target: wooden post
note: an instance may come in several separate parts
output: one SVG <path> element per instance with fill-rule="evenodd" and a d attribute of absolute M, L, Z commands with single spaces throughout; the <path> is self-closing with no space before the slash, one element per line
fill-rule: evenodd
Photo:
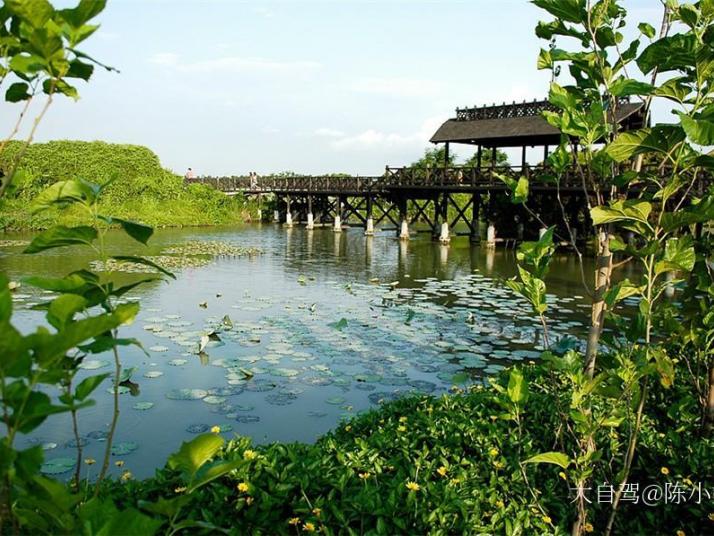
<path fill-rule="evenodd" d="M 491 168 L 495 168 L 496 164 L 497 156 L 497 149 L 495 146 L 492 148 L 491 161 Z"/>
<path fill-rule="evenodd" d="M 480 170 L 482 165 L 482 145 L 479 144 L 478 146 L 477 153 L 477 169 Z"/>
<path fill-rule="evenodd" d="M 445 145 L 444 163 L 444 167 L 447 168 L 449 167 L 449 160 L 450 146 L 449 142 L 446 142 Z"/>
<path fill-rule="evenodd" d="M 479 225 L 479 218 L 481 201 L 481 197 L 479 193 L 473 193 L 472 196 L 472 212 L 470 230 L 470 242 L 480 242 Z"/>
<path fill-rule="evenodd" d="M 526 166 L 526 154 L 527 150 L 525 144 L 522 148 L 522 163 L 521 161 L 522 166 L 520 167 L 522 167 L 521 172 L 522 170 L 522 173 Z"/>

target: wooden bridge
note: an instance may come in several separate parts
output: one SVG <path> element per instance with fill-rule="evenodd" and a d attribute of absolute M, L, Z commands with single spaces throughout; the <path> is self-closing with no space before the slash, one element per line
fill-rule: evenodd
<path fill-rule="evenodd" d="M 487 222 L 486 238 L 491 242 L 496 242 L 497 228 L 500 239 L 521 239 L 538 235 L 540 226 L 528 212 L 510 202 L 508 188 L 497 175 L 537 178 L 548 171 L 541 166 L 520 166 L 472 167 L 453 166 L 436 168 L 388 167 L 381 176 L 266 176 L 200 177 L 188 182 L 208 185 L 230 195 L 239 193 L 248 196 L 273 195 L 273 221 L 290 226 L 301 223 L 309 227 L 331 225 L 337 232 L 344 225 L 361 225 L 369 235 L 382 223 L 391 225 L 402 239 L 409 238 L 411 224 L 424 223 L 419 232 L 431 232 L 434 238 L 448 243 L 451 234 L 468 234 L 474 242 L 481 240 L 480 221 Z M 557 189 L 553 183 L 531 181 L 529 205 L 553 210 L 557 190 L 570 219 L 584 233 L 588 226 L 582 181 L 574 168 L 572 173 L 566 173 Z"/>
<path fill-rule="evenodd" d="M 557 187 L 551 182 L 534 180 L 530 182 L 529 209 L 511 203 L 508 189 L 498 174 L 507 175 L 516 179 L 522 176 L 538 179 L 549 171 L 542 165 L 548 161 L 549 147 L 560 144 L 561 132 L 544 119 L 543 112 L 554 109 L 547 101 L 528 102 L 456 109 L 455 117 L 441 125 L 429 141 L 446 146 L 444 162 L 431 168 L 405 167 L 387 167 L 382 175 L 358 177 L 325 176 L 247 177 L 202 177 L 191 181 L 210 185 L 228 194 L 241 193 L 251 195 L 275 194 L 273 220 L 288 226 L 303 222 L 310 229 L 317 225 L 331 225 L 336 232 L 349 223 L 362 225 L 367 235 L 373 234 L 376 225 L 388 222 L 394 226 L 400 238 L 408 239 L 411 223 L 424 222 L 434 238 L 447 243 L 452 233 L 468 234 L 474 242 L 480 240 L 482 221 L 488 245 L 498 239 L 527 239 L 537 237 L 544 223 L 562 225 L 564 215 L 581 239 L 590 229 L 586 198 L 581 179 L 575 169 L 565 173 Z M 630 103 L 626 98 L 618 100 L 616 109 L 611 112 L 623 131 L 640 128 L 645 124 L 641 103 Z M 473 145 L 477 148 L 474 167 L 450 166 L 449 148 L 452 143 Z M 521 166 L 496 166 L 499 147 L 521 147 Z M 543 147 L 543 155 L 540 166 L 527 166 L 527 147 Z"/>

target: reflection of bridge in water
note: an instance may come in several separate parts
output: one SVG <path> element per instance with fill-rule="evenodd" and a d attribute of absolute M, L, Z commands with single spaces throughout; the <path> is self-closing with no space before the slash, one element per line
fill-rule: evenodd
<path fill-rule="evenodd" d="M 209 185 L 228 194 L 260 195 L 268 193 L 277 196 L 273 219 L 288 226 L 303 222 L 310 229 L 317 225 L 331 225 L 336 232 L 345 224 L 359 224 L 371 235 L 377 225 L 388 222 L 396 228 L 400 238 L 408 239 L 410 223 L 421 220 L 427 224 L 434 238 L 447 243 L 458 224 L 473 241 L 481 240 L 480 221 L 487 222 L 486 239 L 489 244 L 495 243 L 497 234 L 506 239 L 536 238 L 541 227 L 540 218 L 548 224 L 554 224 L 566 216 L 580 238 L 584 238 L 590 226 L 583 180 L 576 167 L 565 172 L 558 183 L 536 180 L 549 172 L 543 163 L 547 161 L 550 147 L 560 144 L 561 133 L 543 118 L 542 112 L 553 108 L 547 101 L 529 103 L 457 109 L 456 117 L 445 122 L 429 141 L 445 144 L 445 162 L 432 168 L 388 167 L 382 176 L 201 177 L 190 181 Z M 530 179 L 529 210 L 510 202 L 508 189 L 498 174 L 516 179 L 524 175 Z M 620 100 L 615 114 L 623 131 L 643 127 L 641 104 Z M 449 151 L 451 142 L 477 146 L 475 166 L 469 167 L 450 166 Z M 495 166 L 497 148 L 522 147 L 521 166 Z M 532 167 L 527 164 L 527 147 L 543 148 L 541 164 Z M 490 152 L 488 162 L 484 162 L 484 150 Z"/>

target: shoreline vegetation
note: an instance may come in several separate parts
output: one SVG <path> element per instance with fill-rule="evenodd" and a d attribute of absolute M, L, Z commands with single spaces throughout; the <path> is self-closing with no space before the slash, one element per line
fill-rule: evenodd
<path fill-rule="evenodd" d="M 157 155 L 144 146 L 111 143 L 59 140 L 31 144 L 22 158 L 13 182 L 13 190 L 0 199 L 0 232 L 42 230 L 54 225 L 78 225 L 87 223 L 87 217 L 73 207 L 36 214 L 30 211 L 31 201 L 43 190 L 57 181 L 81 178 L 100 184 L 111 181 L 101 201 L 100 210 L 129 220 L 140 221 L 153 227 L 211 226 L 249 222 L 257 217 L 258 205 L 240 195 L 228 196 L 207 186 L 198 184 L 185 184 L 183 178 L 162 167 Z M 13 160 L 24 144 L 10 141 L 0 157 L 0 169 L 9 169 Z"/>

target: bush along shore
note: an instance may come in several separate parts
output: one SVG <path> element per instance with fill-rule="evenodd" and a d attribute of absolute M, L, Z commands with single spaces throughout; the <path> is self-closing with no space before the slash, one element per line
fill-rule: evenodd
<path fill-rule="evenodd" d="M 102 198 L 100 210 L 127 219 L 141 221 L 155 227 L 214 225 L 240 223 L 257 219 L 258 206 L 240 196 L 227 196 L 204 185 L 197 184 L 185 185 L 183 178 L 162 167 L 156 154 L 143 146 L 79 141 L 52 141 L 28 146 L 14 177 L 11 191 L 0 199 L 0 230 L 31 230 L 44 229 L 56 223 L 64 225 L 86 223 L 86 215 L 77 210 L 56 211 L 34 214 L 29 211 L 29 205 L 38 193 L 55 182 L 72 178 L 82 178 L 101 184 L 111 181 Z M 24 145 L 20 142 L 10 142 L 2 153 L 0 160 L 0 169 L 10 169 L 17 154 Z"/>

